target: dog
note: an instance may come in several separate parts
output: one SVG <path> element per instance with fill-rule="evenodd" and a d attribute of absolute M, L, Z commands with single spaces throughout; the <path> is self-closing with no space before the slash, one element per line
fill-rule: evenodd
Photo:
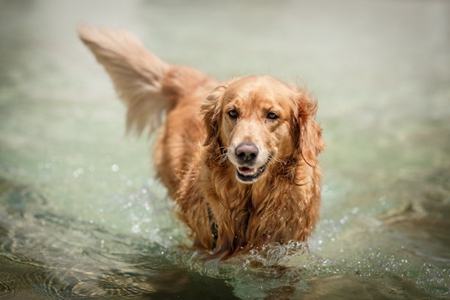
<path fill-rule="evenodd" d="M 318 219 L 321 197 L 321 168 L 317 157 L 325 147 L 320 126 L 314 119 L 319 105 L 305 89 L 284 83 L 270 76 L 251 76 L 235 78 L 223 83 L 194 68 L 168 64 L 147 50 L 135 35 L 127 31 L 99 29 L 81 25 L 78 29 L 79 36 L 110 76 L 119 96 L 127 107 L 126 122 L 127 132 L 158 132 L 154 153 L 157 176 L 167 188 L 169 197 L 174 198 L 177 216 L 190 228 L 193 241 L 193 248 L 199 250 L 209 259 L 223 260 L 238 254 L 261 250 L 266 245 L 273 243 L 285 244 L 292 240 L 307 241 Z"/>

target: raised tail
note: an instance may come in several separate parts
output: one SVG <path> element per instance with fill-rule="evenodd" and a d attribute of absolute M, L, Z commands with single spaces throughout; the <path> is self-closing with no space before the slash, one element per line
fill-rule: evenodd
<path fill-rule="evenodd" d="M 127 132 L 133 131 L 140 134 L 148 128 L 150 133 L 161 125 L 164 118 L 164 112 L 169 112 L 186 93 L 191 93 L 199 87 L 207 85 L 206 82 L 211 82 L 211 79 L 199 71 L 188 67 L 178 66 L 173 66 L 164 62 L 145 48 L 137 37 L 131 33 L 123 30 L 96 29 L 89 26 L 79 26 L 78 31 L 79 37 L 95 56 L 98 62 L 103 65 L 113 81 L 116 91 L 127 107 L 127 115 L 126 122 Z"/>

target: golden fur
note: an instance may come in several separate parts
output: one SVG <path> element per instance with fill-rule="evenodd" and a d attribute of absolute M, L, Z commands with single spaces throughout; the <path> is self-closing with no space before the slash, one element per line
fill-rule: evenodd
<path fill-rule="evenodd" d="M 111 31 L 83 26 L 79 28 L 79 36 L 93 53 L 109 74 L 119 95 L 127 107 L 127 130 L 159 132 L 155 150 L 155 160 L 157 175 L 167 188 L 169 194 L 175 201 L 178 215 L 192 231 L 194 247 L 210 251 L 208 257 L 222 259 L 254 249 L 259 249 L 265 244 L 273 242 L 286 243 L 291 240 L 304 241 L 308 238 L 318 218 L 321 195 L 321 171 L 317 156 L 324 147 L 320 126 L 313 120 L 318 107 L 305 90 L 288 85 L 268 76 L 253 76 L 233 79 L 224 83 L 212 78 L 193 68 L 167 64 L 145 49 L 135 36 L 125 31 Z"/>

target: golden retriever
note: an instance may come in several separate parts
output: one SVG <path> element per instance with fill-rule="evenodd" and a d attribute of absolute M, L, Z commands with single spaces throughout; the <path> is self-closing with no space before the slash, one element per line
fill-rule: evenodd
<path fill-rule="evenodd" d="M 212 78 L 193 68 L 167 64 L 148 51 L 134 35 L 126 31 L 113 31 L 82 26 L 77 30 L 81 39 L 108 72 L 120 97 L 127 107 L 127 131 L 134 130 L 138 133 L 158 130 L 159 134 L 155 149 L 155 164 L 157 175 L 167 188 L 169 195 L 174 199 L 178 216 L 191 229 L 194 248 L 207 250 L 206 258 L 224 259 L 237 254 L 259 249 L 267 244 L 275 242 L 284 244 L 292 240 L 306 241 L 318 219 L 321 196 L 321 170 L 317 156 L 324 148 L 321 128 L 314 120 L 318 105 L 304 89 L 289 85 L 269 76 L 252 76 L 233 79 L 224 83 Z"/>

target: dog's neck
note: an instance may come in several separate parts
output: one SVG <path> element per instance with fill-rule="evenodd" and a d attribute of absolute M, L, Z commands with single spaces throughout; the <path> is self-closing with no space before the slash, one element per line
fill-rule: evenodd
<path fill-rule="evenodd" d="M 242 202 L 252 202 L 256 209 L 259 205 L 252 199 L 262 199 L 274 189 L 284 185 L 288 190 L 289 187 L 307 185 L 313 168 L 306 163 L 299 154 L 290 156 L 285 158 L 271 161 L 267 166 L 265 171 L 256 182 L 250 183 L 244 183 L 239 181 L 236 176 L 236 168 L 228 159 L 222 159 L 227 155 L 222 151 L 217 157 L 223 157 L 220 161 L 211 158 L 211 156 L 203 157 L 207 171 L 202 180 L 209 181 L 217 192 L 226 186 L 228 187 L 228 192 L 235 191 L 234 199 L 227 200 Z M 228 198 L 224 193 L 223 197 Z"/>
<path fill-rule="evenodd" d="M 304 168 L 312 168 L 306 164 L 299 161 L 291 168 L 282 167 L 272 164 L 258 180 L 251 184 L 245 184 L 238 181 L 235 175 L 235 167 L 228 162 L 217 168 L 210 169 L 204 173 L 202 180 L 208 181 L 206 195 L 210 195 L 205 199 L 211 211 L 210 218 L 213 227 L 217 226 L 218 246 L 233 251 L 250 248 L 270 242 L 278 233 L 279 228 L 287 223 L 292 224 L 292 238 L 301 240 L 305 238 L 295 228 L 303 228 L 295 224 L 302 222 L 303 208 L 299 199 L 306 197 L 304 191 L 309 183 L 307 177 L 299 178 L 295 175 L 305 173 Z M 256 245 L 249 245 L 247 241 L 253 241 Z M 311 172 L 306 170 L 306 174 Z"/>

